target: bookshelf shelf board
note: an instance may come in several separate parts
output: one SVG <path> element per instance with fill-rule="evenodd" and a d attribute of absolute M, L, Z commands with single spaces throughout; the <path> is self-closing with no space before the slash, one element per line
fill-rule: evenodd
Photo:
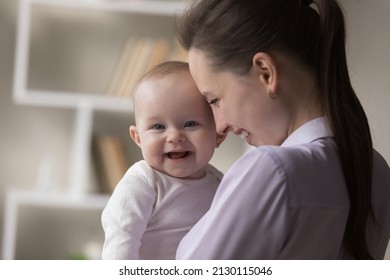
<path fill-rule="evenodd" d="M 17 36 L 16 55 L 14 72 L 13 91 L 14 98 L 17 102 L 31 105 L 44 106 L 67 107 L 78 107 L 78 102 L 87 98 L 91 99 L 92 108 L 107 110 L 129 110 L 128 104 L 123 104 L 122 100 L 109 97 L 102 97 L 101 94 L 92 93 L 88 94 L 81 92 L 70 93 L 53 91 L 55 97 L 49 97 L 50 91 L 37 91 L 33 90 L 28 87 L 30 54 L 31 16 L 32 8 L 36 6 L 41 6 L 57 8 L 70 8 L 90 10 L 100 10 L 110 12 L 118 12 L 132 14 L 173 17 L 186 8 L 186 1 L 146 1 L 142 0 L 124 1 L 94 0 L 96 1 L 66 0 L 20 0 L 19 17 Z M 74 96 L 79 94 L 79 98 Z"/>
<path fill-rule="evenodd" d="M 27 2 L 32 3 L 38 5 L 46 5 L 63 7 L 93 9 L 112 11 L 124 12 L 129 13 L 136 13 L 160 15 L 172 15 L 185 9 L 186 5 L 186 1 L 167 1 L 137 0 L 127 1 L 121 0 L 117 1 L 103 0 L 86 1 L 74 0 L 24 0 Z"/>
<path fill-rule="evenodd" d="M 52 208 L 56 208 L 89 209 L 102 210 L 108 202 L 109 195 L 103 194 L 86 194 L 78 196 L 70 195 L 69 193 L 61 192 L 24 191 L 19 190 L 12 190 L 7 193 L 7 198 L 12 204 L 36 206 Z"/>
<path fill-rule="evenodd" d="M 20 104 L 66 108 L 76 108 L 80 106 L 80 104 L 87 104 L 95 110 L 111 111 L 128 112 L 132 112 L 133 108 L 131 97 L 123 98 L 110 96 L 101 94 L 64 92 L 55 91 L 35 90 L 29 90 L 20 95 L 14 95 L 14 101 Z"/>

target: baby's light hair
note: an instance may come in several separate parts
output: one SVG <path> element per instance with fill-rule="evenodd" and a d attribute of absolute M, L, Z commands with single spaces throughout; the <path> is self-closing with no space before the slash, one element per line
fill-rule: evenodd
<path fill-rule="evenodd" d="M 173 61 L 166 61 L 159 64 L 153 67 L 140 78 L 138 83 L 139 83 L 146 79 L 157 77 L 155 78 L 160 78 L 172 73 L 177 73 L 183 71 L 189 71 L 189 66 L 187 62 L 181 61 L 177 61 L 171 60 Z"/>

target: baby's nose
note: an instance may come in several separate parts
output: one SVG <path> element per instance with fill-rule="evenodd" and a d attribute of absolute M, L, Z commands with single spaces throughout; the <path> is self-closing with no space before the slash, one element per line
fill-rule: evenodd
<path fill-rule="evenodd" d="M 173 129 L 168 132 L 168 134 L 167 141 L 171 143 L 177 143 L 184 142 L 186 139 L 185 135 L 178 130 L 177 129 Z"/>

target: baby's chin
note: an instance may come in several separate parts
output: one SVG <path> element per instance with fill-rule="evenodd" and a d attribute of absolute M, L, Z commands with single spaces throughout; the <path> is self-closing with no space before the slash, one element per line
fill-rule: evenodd
<path fill-rule="evenodd" d="M 171 177 L 172 177 L 185 180 L 195 180 L 203 178 L 206 174 L 206 172 L 205 168 L 203 168 L 199 170 L 186 170 L 178 169 L 172 170 L 160 169 L 156 169 L 160 172 Z"/>

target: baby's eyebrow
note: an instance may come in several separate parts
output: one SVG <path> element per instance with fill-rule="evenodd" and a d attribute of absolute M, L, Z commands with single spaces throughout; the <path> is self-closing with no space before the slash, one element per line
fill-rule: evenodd
<path fill-rule="evenodd" d="M 149 117 L 145 117 L 144 120 L 145 122 L 150 123 L 160 123 L 161 121 L 162 120 L 158 117 L 152 116 L 147 116 Z"/>

